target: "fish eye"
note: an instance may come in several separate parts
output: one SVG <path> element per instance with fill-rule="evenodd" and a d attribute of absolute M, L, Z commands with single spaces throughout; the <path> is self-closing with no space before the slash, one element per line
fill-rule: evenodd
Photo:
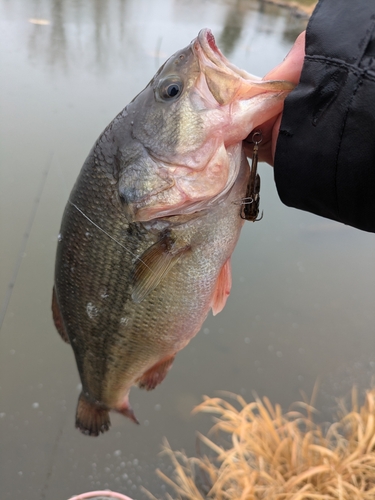
<path fill-rule="evenodd" d="M 168 80 L 163 81 L 159 87 L 159 93 L 160 97 L 164 100 L 170 100 L 175 99 L 179 97 L 182 91 L 183 87 L 182 82 L 168 79 Z"/>
<path fill-rule="evenodd" d="M 166 89 L 166 93 L 168 96 L 169 97 L 176 97 L 180 92 L 180 85 L 178 84 L 170 84 Z"/>

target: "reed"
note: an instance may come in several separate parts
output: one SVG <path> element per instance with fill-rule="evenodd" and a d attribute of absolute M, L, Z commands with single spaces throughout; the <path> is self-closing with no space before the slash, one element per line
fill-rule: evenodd
<path fill-rule="evenodd" d="M 171 479 L 158 469 L 157 474 L 174 489 L 176 496 L 166 495 L 168 499 L 202 500 L 206 499 L 225 500 L 371 500 L 375 499 L 375 389 L 367 391 L 363 407 L 358 407 L 356 391 L 352 394 L 352 407 L 348 411 L 341 403 L 338 421 L 328 426 L 323 426 L 314 422 L 313 417 L 315 410 L 311 405 L 301 402 L 294 405 L 292 411 L 284 413 L 279 405 L 273 406 L 267 398 L 258 399 L 248 404 L 241 396 L 234 396 L 235 404 L 230 403 L 227 398 L 206 398 L 194 411 L 214 415 L 214 424 L 208 436 L 198 435 L 207 452 L 196 457 L 187 457 L 183 452 L 173 452 L 166 441 L 163 450 L 170 458 L 174 466 L 174 472 Z"/>

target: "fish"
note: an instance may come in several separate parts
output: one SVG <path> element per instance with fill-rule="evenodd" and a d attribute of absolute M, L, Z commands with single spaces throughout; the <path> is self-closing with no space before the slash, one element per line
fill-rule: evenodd
<path fill-rule="evenodd" d="M 187 47 L 178 51 L 164 63 L 146 87 L 119 113 L 98 138 L 84 163 L 69 197 L 63 216 L 57 245 L 52 307 L 54 323 L 62 339 L 72 346 L 82 386 L 77 405 L 75 425 L 85 435 L 96 436 L 110 429 L 110 411 L 115 411 L 138 423 L 129 401 L 131 386 L 152 390 L 164 380 L 176 356 L 199 331 L 210 310 L 215 315 L 223 309 L 231 290 L 231 257 L 244 221 L 240 216 L 241 200 L 245 197 L 250 169 L 241 143 L 256 127 L 281 112 L 284 99 L 294 86 L 290 82 L 262 80 L 231 64 L 220 51 L 210 30 L 204 28 Z"/>

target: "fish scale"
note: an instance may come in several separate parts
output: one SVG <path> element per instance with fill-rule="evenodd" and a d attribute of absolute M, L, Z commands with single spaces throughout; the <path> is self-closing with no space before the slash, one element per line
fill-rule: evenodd
<path fill-rule="evenodd" d="M 220 268 L 227 256 L 226 252 L 219 258 L 218 243 L 225 241 L 238 218 L 239 208 L 229 200 L 205 216 L 208 220 L 199 227 L 191 227 L 191 239 L 206 240 L 206 245 L 199 248 L 199 254 L 187 257 L 171 271 L 167 281 L 163 281 L 143 302 L 135 307 L 131 299 L 131 278 L 134 258 L 132 254 L 141 254 L 157 240 L 157 235 L 138 232 L 138 238 L 127 238 L 126 243 L 127 251 L 94 226 L 89 224 L 86 218 L 69 203 L 64 219 L 75 222 L 65 229 L 64 223 L 60 231 L 62 238 L 58 245 L 57 262 L 63 262 L 66 255 L 70 254 L 79 258 L 57 268 L 56 286 L 59 291 L 58 301 L 61 315 L 67 317 L 68 328 L 81 335 L 72 334 L 71 339 L 81 377 L 83 388 L 96 401 L 100 401 L 110 408 L 117 406 L 118 387 L 123 392 L 130 388 L 124 388 L 124 380 L 133 379 L 132 374 L 140 376 L 148 358 L 147 367 L 151 367 L 161 356 L 172 355 L 186 344 L 186 329 L 195 331 L 199 328 L 208 312 L 208 305 Z M 123 215 L 120 219 L 116 209 L 108 213 L 102 228 L 117 239 L 127 232 L 129 225 Z M 96 221 L 96 203 L 90 203 L 90 196 L 75 198 L 74 191 L 71 199 L 91 220 Z M 119 330 L 120 318 L 133 316 L 132 327 Z M 90 319 L 86 311 L 88 303 L 92 303 L 98 310 L 97 316 Z M 237 200 L 243 196 L 246 183 L 242 183 L 240 192 L 232 194 Z M 107 287 L 109 296 L 105 299 L 100 298 L 100 290 Z M 92 234 L 89 246 L 85 241 L 85 235 L 89 229 Z M 103 207 L 108 197 L 106 191 L 102 189 Z M 74 281 L 75 294 L 71 295 L 68 288 Z M 186 229 L 180 228 L 186 239 Z M 92 171 L 92 166 L 89 162 L 87 169 Z M 212 253 L 216 259 L 211 261 Z M 86 354 L 93 353 L 91 357 Z"/>
<path fill-rule="evenodd" d="M 230 258 L 238 239 L 243 222 L 240 216 L 242 199 L 246 196 L 250 168 L 242 151 L 242 140 L 259 124 L 280 112 L 283 100 L 292 87 L 286 82 L 260 81 L 231 66 L 217 48 L 211 33 L 204 29 L 188 47 L 178 52 L 165 63 L 148 85 L 107 127 L 96 142 L 81 170 L 64 212 L 57 248 L 52 310 L 56 327 L 63 339 L 72 345 L 82 385 L 76 412 L 76 425 L 84 434 L 96 436 L 110 427 L 109 410 L 115 410 L 137 423 L 129 402 L 129 391 L 135 384 L 150 391 L 163 381 L 177 354 L 198 332 L 210 309 L 216 314 L 223 309 L 231 288 Z"/>

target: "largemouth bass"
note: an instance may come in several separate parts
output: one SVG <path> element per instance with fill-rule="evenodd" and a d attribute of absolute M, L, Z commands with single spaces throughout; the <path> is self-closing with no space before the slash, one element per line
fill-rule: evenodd
<path fill-rule="evenodd" d="M 256 127 L 281 111 L 284 99 L 294 85 L 281 81 L 264 81 L 236 68 L 221 54 L 210 31 L 202 30 L 189 46 L 173 55 L 160 69 L 148 85 L 107 127 L 98 139 L 83 166 L 66 206 L 58 240 L 52 309 L 56 327 L 63 339 L 72 345 L 82 384 L 76 415 L 76 425 L 83 433 L 96 436 L 110 428 L 109 410 L 115 410 L 137 422 L 128 400 L 132 385 L 151 390 L 163 381 L 176 355 L 197 334 L 210 309 L 216 314 L 223 309 L 231 288 L 230 258 L 239 236 L 242 225 L 240 200 L 245 197 L 250 168 L 242 150 L 242 141 Z"/>

